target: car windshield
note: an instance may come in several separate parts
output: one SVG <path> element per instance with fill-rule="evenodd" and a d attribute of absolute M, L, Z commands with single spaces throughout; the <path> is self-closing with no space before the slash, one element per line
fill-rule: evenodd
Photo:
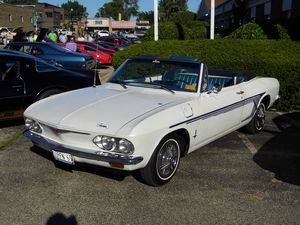
<path fill-rule="evenodd" d="M 134 86 L 154 88 L 158 88 L 167 90 L 171 92 L 177 91 L 188 92 L 197 92 L 198 88 L 199 78 L 199 70 L 200 72 L 199 64 L 195 63 L 179 62 L 163 60 L 160 61 L 156 60 L 129 59 L 116 71 L 114 75 L 108 82 L 121 84 L 125 89 L 127 85 Z"/>

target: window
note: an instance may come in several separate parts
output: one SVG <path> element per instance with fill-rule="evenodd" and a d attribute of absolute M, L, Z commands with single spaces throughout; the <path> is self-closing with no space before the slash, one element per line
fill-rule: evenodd
<path fill-rule="evenodd" d="M 21 23 L 24 23 L 24 19 L 22 15 L 21 17 L 20 15 Z"/>
<path fill-rule="evenodd" d="M 282 11 L 286 11 L 291 10 L 292 6 L 292 0 L 283 0 L 282 3 Z"/>
<path fill-rule="evenodd" d="M 252 7 L 251 10 L 251 18 L 255 18 L 256 16 L 256 7 Z"/>
<path fill-rule="evenodd" d="M 18 63 L 17 61 L 9 60 L 1 60 L 0 63 L 0 80 L 11 80 L 17 78 L 18 74 Z"/>
<path fill-rule="evenodd" d="M 266 2 L 264 6 L 264 15 L 270 15 L 271 13 L 271 2 Z"/>
<path fill-rule="evenodd" d="M 103 24 L 102 21 L 94 21 L 94 25 L 102 25 Z"/>
<path fill-rule="evenodd" d="M 37 60 L 36 63 L 36 70 L 39 72 L 54 72 L 60 70 L 56 67 L 41 61 Z"/>
<path fill-rule="evenodd" d="M 46 12 L 46 16 L 50 18 L 54 17 L 53 16 L 53 13 L 51 12 Z"/>
<path fill-rule="evenodd" d="M 9 22 L 12 22 L 13 19 L 11 14 L 9 14 Z"/>

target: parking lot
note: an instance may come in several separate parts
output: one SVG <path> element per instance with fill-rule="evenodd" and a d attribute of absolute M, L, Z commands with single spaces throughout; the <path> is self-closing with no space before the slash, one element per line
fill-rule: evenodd
<path fill-rule="evenodd" d="M 4 124 L 0 130 L 0 215 L 1 225 L 26 225 L 57 224 L 61 225 L 70 224 L 174 224 L 282 224 L 295 225 L 300 223 L 300 155 L 299 151 L 300 139 L 300 112 L 284 114 L 269 111 L 265 128 L 262 133 L 255 135 L 249 135 L 239 131 L 230 134 L 182 158 L 179 169 L 171 182 L 162 187 L 150 187 L 140 182 L 139 178 L 134 174 L 122 174 L 96 167 L 81 165 L 70 167 L 53 162 L 52 156 L 35 147 L 25 138 L 20 135 L 23 129 L 22 124 Z"/>

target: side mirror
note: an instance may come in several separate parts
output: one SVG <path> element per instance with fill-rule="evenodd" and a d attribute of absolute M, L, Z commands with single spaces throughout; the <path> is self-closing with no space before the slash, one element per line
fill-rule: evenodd
<path fill-rule="evenodd" d="M 218 93 L 222 90 L 222 86 L 218 83 L 215 83 L 212 89 L 212 92 L 217 94 Z"/>

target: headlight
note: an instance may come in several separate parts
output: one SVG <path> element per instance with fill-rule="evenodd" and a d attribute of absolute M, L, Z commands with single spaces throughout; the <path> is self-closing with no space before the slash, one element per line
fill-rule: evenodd
<path fill-rule="evenodd" d="M 133 144 L 129 141 L 125 139 L 117 138 L 106 136 L 97 136 L 93 139 L 93 143 L 97 145 L 100 148 L 104 150 L 117 152 L 120 153 L 127 154 L 131 154 L 134 152 L 134 148 Z"/>
<path fill-rule="evenodd" d="M 94 143 L 100 148 L 105 150 L 112 151 L 116 148 L 116 142 L 115 138 L 110 137 L 106 136 L 96 136 L 93 140 Z"/>
<path fill-rule="evenodd" d="M 25 121 L 25 127 L 28 129 L 32 129 L 34 125 L 34 121 L 28 118 L 26 118 Z"/>
<path fill-rule="evenodd" d="M 42 128 L 38 122 L 28 118 L 26 118 L 25 121 L 25 127 L 30 130 L 37 133 L 42 133 Z"/>
<path fill-rule="evenodd" d="M 119 149 L 118 147 L 119 152 L 126 154 L 132 154 L 134 150 L 133 144 L 127 140 L 126 139 L 122 139 L 120 140 L 119 141 L 119 147 L 118 145 Z"/>

